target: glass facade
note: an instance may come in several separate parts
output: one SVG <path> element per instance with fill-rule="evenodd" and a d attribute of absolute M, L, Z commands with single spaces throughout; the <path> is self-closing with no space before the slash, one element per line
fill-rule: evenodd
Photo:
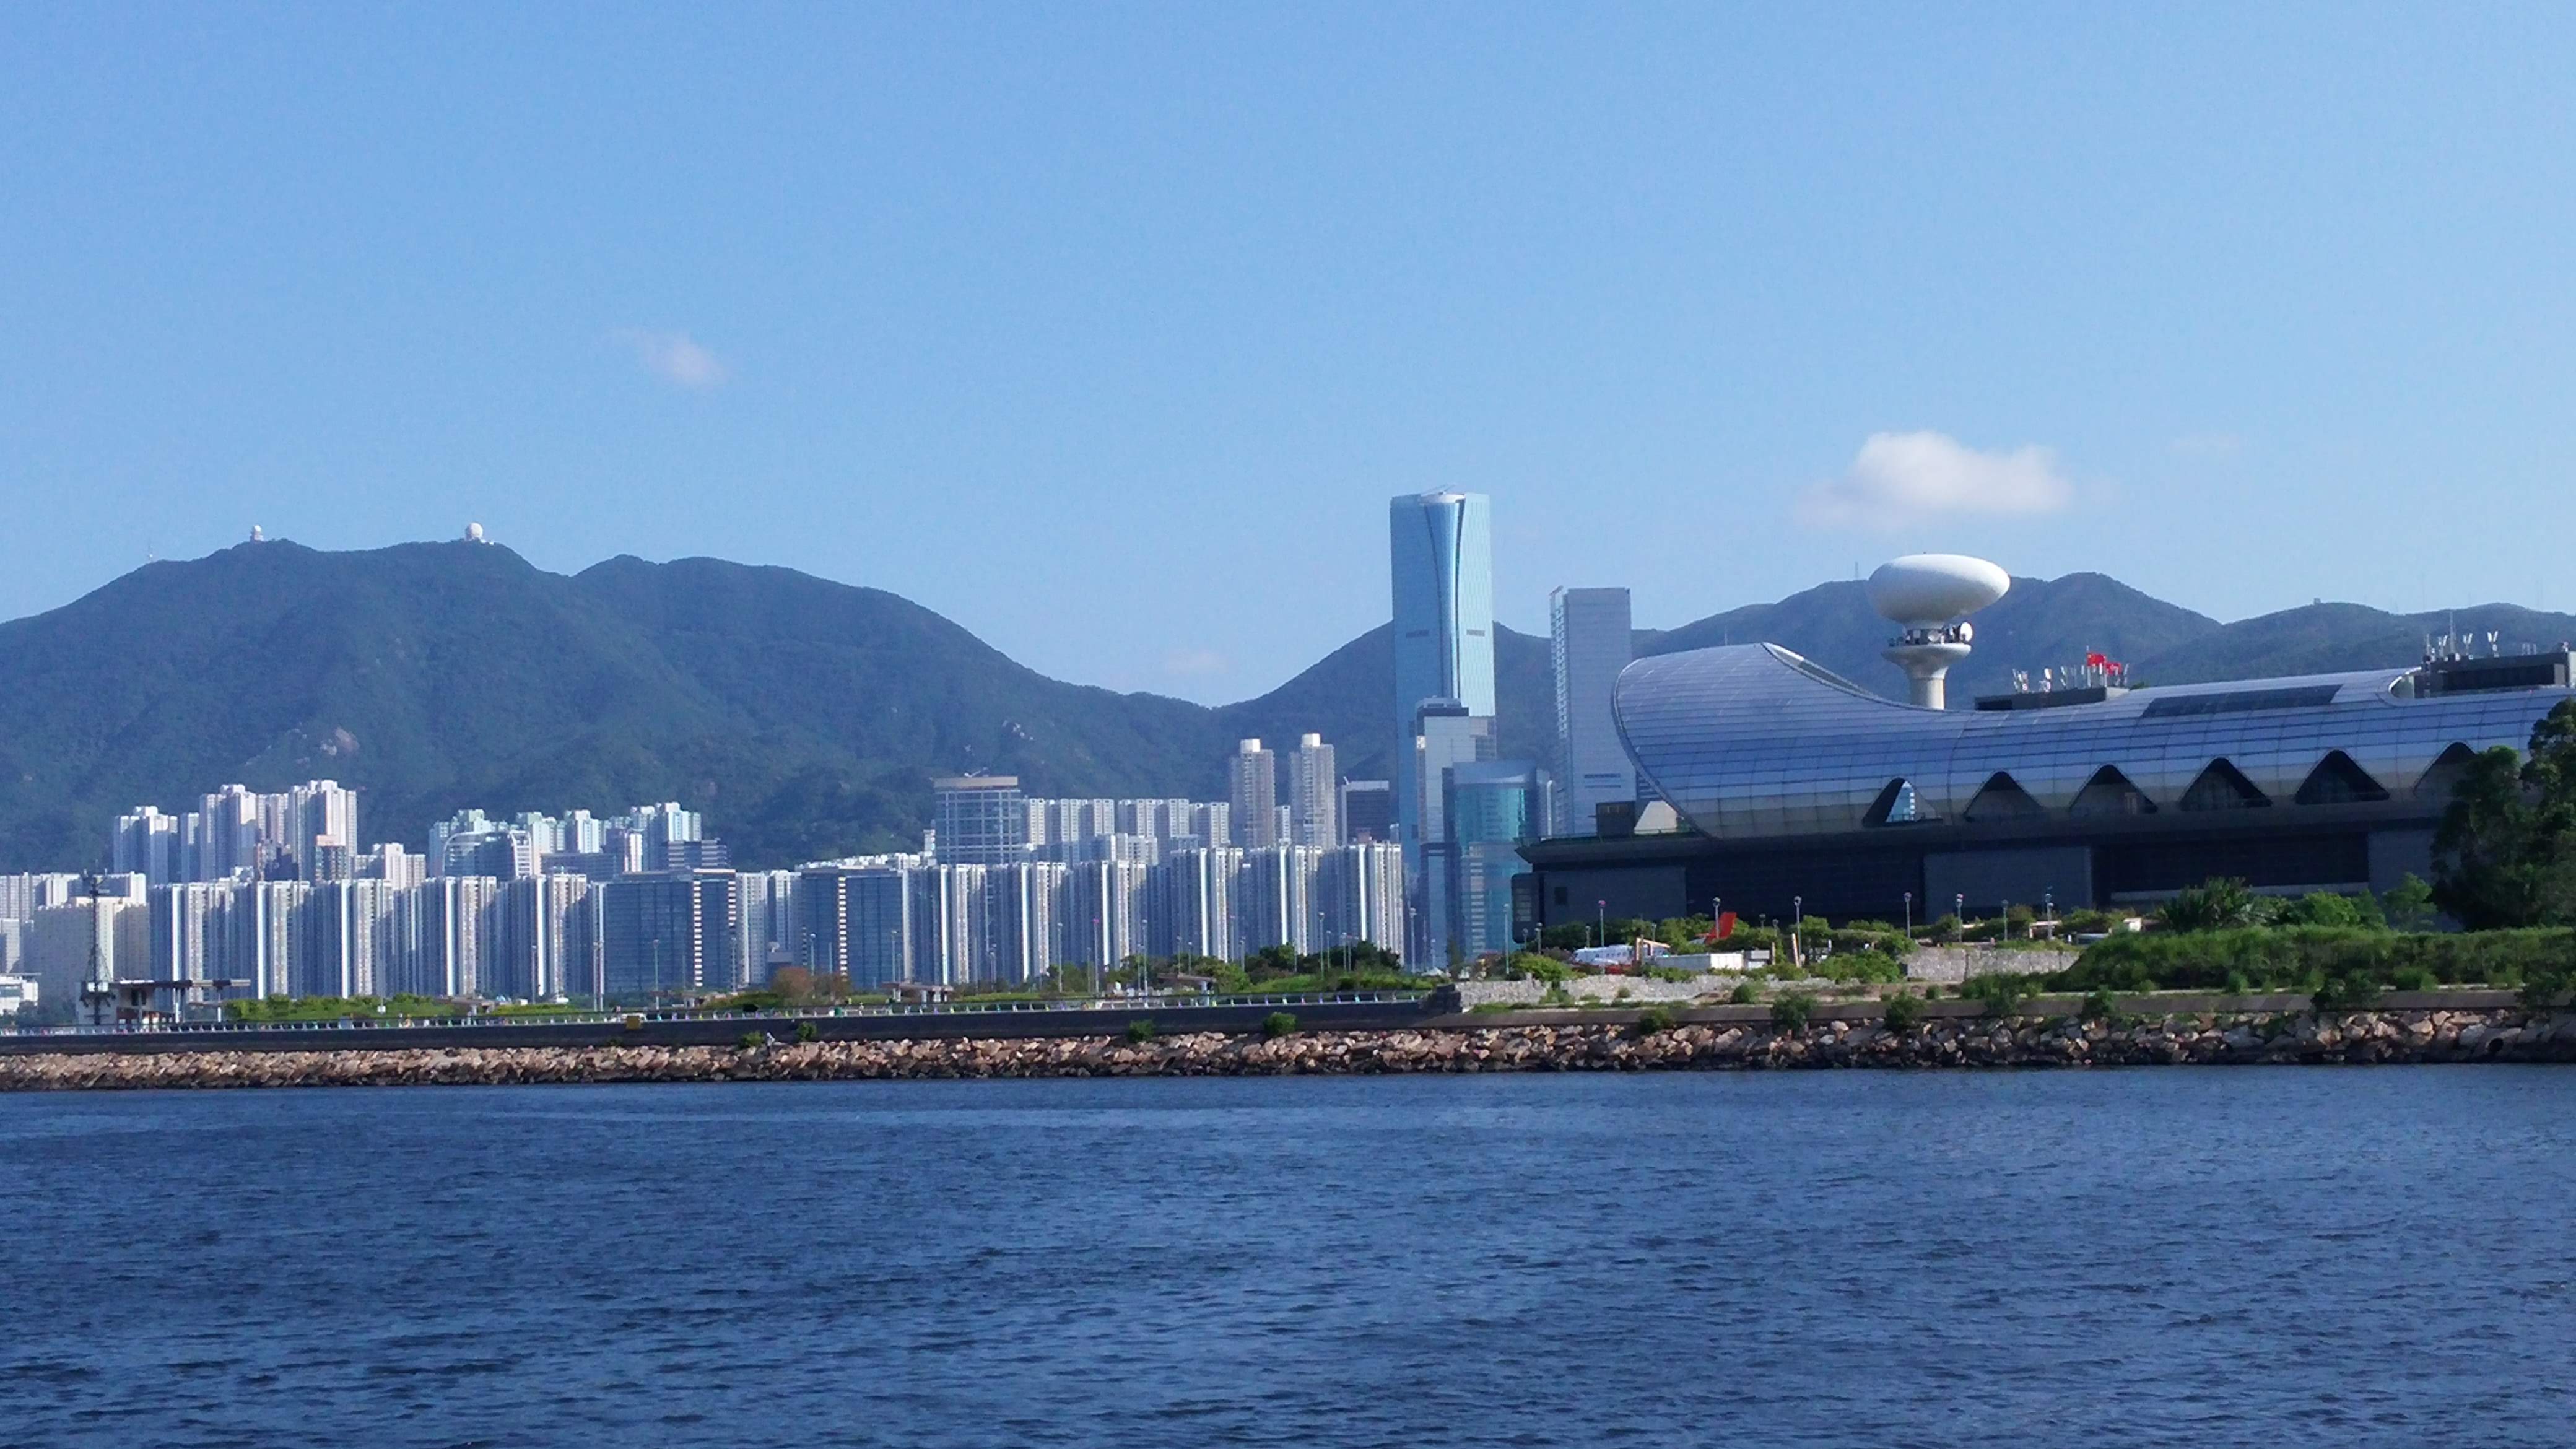
<path fill-rule="evenodd" d="M 1621 737 L 1650 785 L 1703 833 L 1718 840 L 1837 834 L 1869 828 L 1868 816 L 1893 779 L 1909 783 L 1920 819 L 1973 821 L 2001 802 L 2000 783 L 2032 803 L 1998 812 L 2049 817 L 2245 806 L 2261 799 L 2285 825 L 2303 809 L 2328 810 L 2376 792 L 2438 810 L 2450 759 L 2495 745 L 2526 748 L 2533 724 L 2572 691 L 2546 687 L 2411 698 L 2411 670 L 2382 670 L 2264 682 L 2145 688 L 2096 703 L 2010 711 L 1939 711 L 1883 700 L 1779 647 L 1765 644 L 1699 650 L 1640 659 L 1621 674 L 1615 700 Z M 2342 755 L 2328 785 L 2309 785 L 2332 754 Z"/>
<path fill-rule="evenodd" d="M 1031 859 L 1028 809 L 1016 776 L 967 776 L 935 780 L 935 850 L 941 864 L 1007 864 Z"/>
<path fill-rule="evenodd" d="M 1395 682 L 1393 708 L 1399 777 L 1396 798 L 1400 827 L 1413 827 L 1418 788 L 1409 742 L 1420 704 L 1433 698 L 1459 701 L 1471 716 L 1490 718 L 1496 714 L 1493 651 L 1493 590 L 1489 499 L 1476 493 L 1438 492 L 1391 499 L 1390 526 Z"/>
<path fill-rule="evenodd" d="M 1594 835 L 1596 805 L 1637 799 L 1635 770 L 1619 740 L 1613 706 L 1617 676 L 1633 658 L 1630 593 L 1624 588 L 1557 589 L 1551 596 L 1550 619 L 1558 752 L 1555 764 L 1557 792 L 1548 834 Z"/>
<path fill-rule="evenodd" d="M 1490 953 L 1507 953 L 1514 946 L 1512 881 L 1530 870 L 1518 847 L 1538 835 L 1546 806 L 1543 776 L 1535 767 L 1518 761 L 1460 764 L 1447 770 L 1446 812 L 1455 887 L 1450 896 L 1452 916 L 1450 935 L 1455 955 L 1468 961 Z"/>

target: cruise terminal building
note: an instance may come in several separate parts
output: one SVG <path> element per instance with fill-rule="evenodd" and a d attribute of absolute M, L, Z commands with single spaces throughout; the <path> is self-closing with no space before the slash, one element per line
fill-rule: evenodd
<path fill-rule="evenodd" d="M 1676 811 L 1681 830 L 1624 834 L 1617 813 L 1604 811 L 1603 835 L 1533 842 L 1516 904 L 1527 927 L 1591 921 L 1600 913 L 1658 919 L 1725 908 L 1740 914 L 1933 919 L 1963 904 L 1972 916 L 2050 899 L 2058 909 L 2146 905 L 2216 875 L 2278 892 L 2387 890 L 2409 872 L 2430 878 L 2432 837 L 2466 761 L 2492 745 L 2526 748 L 2534 724 L 2571 693 L 2569 651 L 2471 658 L 2437 655 L 2416 668 L 2128 690 L 2107 684 L 1981 699 L 1973 709 L 1940 709 L 1943 671 L 1966 653 L 1972 630 L 1929 612 L 1971 613 L 2009 587 L 2002 571 L 1980 561 L 1932 556 L 1896 561 L 1872 577 L 1872 600 L 1904 627 L 1887 652 L 1913 679 L 1915 704 L 1883 699 L 1775 644 L 1735 645 L 1640 659 L 1614 685 L 1614 718 L 1643 783 Z"/>

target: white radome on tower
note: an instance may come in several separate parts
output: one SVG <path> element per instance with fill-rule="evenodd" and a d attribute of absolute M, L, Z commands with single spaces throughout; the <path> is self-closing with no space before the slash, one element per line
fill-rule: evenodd
<path fill-rule="evenodd" d="M 2010 575 L 1992 562 L 1961 555 L 1925 554 L 1900 557 L 1875 570 L 1865 586 L 1874 611 L 1902 628 L 1899 638 L 1893 639 L 1883 655 L 1908 673 L 1913 704 L 1934 709 L 1946 708 L 1946 672 L 1969 655 L 1975 632 L 1962 618 L 1997 601 L 2010 590 Z"/>
<path fill-rule="evenodd" d="M 466 528 L 464 537 L 466 541 L 479 543 L 485 541 L 485 529 L 479 522 L 469 522 Z"/>
<path fill-rule="evenodd" d="M 1899 624 L 1926 627 L 1943 624 L 1991 605 L 2008 593 L 2011 578 L 2001 567 L 1984 560 L 1961 555 L 1925 554 L 1901 557 L 1877 568 L 1865 586 L 1872 606 L 1882 617 Z"/>

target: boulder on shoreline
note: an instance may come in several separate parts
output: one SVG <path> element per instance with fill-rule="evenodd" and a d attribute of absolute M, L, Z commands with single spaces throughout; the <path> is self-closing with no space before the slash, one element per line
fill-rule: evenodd
<path fill-rule="evenodd" d="M 1938 1018 L 1896 1032 L 1868 1022 L 1828 1021 L 1793 1029 L 1723 1022 L 1687 1023 L 1656 1032 L 1614 1023 L 1309 1032 L 1276 1037 L 1199 1032 L 1136 1042 L 1110 1037 L 772 1043 L 751 1048 L 642 1046 L 385 1049 L 291 1052 L 225 1050 L 0 1056 L 0 1091 L 260 1087 L 501 1085 L 633 1082 L 779 1081 L 1657 1070 L 2020 1068 L 2169 1065 L 2576 1061 L 2576 1016 L 2498 1009 L 2169 1016 L 2113 1023 L 2072 1018 Z"/>

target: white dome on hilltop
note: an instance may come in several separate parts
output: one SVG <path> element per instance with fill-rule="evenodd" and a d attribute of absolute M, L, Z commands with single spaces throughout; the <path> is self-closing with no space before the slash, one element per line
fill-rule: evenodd
<path fill-rule="evenodd" d="M 1873 608 L 1885 619 L 1912 626 L 1934 626 L 1984 608 L 2007 594 L 2011 578 L 2001 567 L 1984 560 L 1961 555 L 1923 554 L 1901 557 L 1877 568 L 1867 581 L 1866 590 Z"/>

